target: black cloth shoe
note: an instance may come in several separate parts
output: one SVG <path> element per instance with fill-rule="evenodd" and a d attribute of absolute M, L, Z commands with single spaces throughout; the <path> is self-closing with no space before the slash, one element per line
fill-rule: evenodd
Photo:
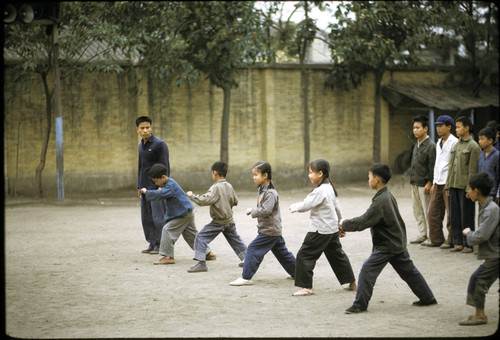
<path fill-rule="evenodd" d="M 418 306 L 427 306 L 437 304 L 437 303 L 436 299 L 434 299 L 428 302 L 425 302 L 421 300 L 413 302 L 413 305 Z"/>
<path fill-rule="evenodd" d="M 345 314 L 354 314 L 364 312 L 368 309 L 362 309 L 353 305 L 354 306 L 352 306 L 345 310 Z"/>

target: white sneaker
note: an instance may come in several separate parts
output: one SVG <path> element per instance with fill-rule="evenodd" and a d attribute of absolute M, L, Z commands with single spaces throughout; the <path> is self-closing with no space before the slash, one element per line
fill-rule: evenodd
<path fill-rule="evenodd" d="M 231 282 L 230 283 L 231 286 L 236 286 L 251 285 L 253 284 L 251 280 L 246 280 L 241 277 Z"/>

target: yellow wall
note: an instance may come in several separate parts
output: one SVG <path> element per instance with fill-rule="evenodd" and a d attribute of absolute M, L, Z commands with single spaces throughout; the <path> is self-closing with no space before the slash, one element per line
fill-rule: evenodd
<path fill-rule="evenodd" d="M 210 183 L 210 165 L 219 159 L 221 120 L 223 100 L 222 90 L 212 86 L 202 77 L 193 89 L 186 86 L 177 87 L 171 82 L 152 80 L 138 70 L 138 74 L 86 74 L 79 79 L 64 80 L 62 86 L 62 104 L 64 135 L 64 169 L 66 194 L 70 196 L 83 192 L 97 192 L 119 189 L 134 189 L 136 184 L 138 137 L 135 130 L 135 117 L 145 114 L 153 118 L 153 133 L 166 141 L 170 149 L 171 175 L 185 188 L 206 188 Z M 296 67 L 271 67 L 239 71 L 238 77 L 239 87 L 232 92 L 229 145 L 230 181 L 237 187 L 252 188 L 250 169 L 256 161 L 265 160 L 272 164 L 275 182 L 287 186 L 300 185 L 303 181 L 303 119 L 300 83 L 300 70 Z M 372 74 L 365 78 L 360 88 L 347 92 L 340 89 L 330 90 L 323 87 L 324 69 L 310 70 L 309 109 L 310 115 L 311 159 L 324 158 L 330 162 L 334 181 L 364 179 L 372 158 L 374 99 L 374 78 Z M 43 134 L 46 124 L 43 88 L 38 78 L 34 78 L 29 90 L 11 100 L 13 90 L 6 71 L 4 139 L 6 193 L 34 194 L 35 168 L 39 164 Z M 43 177 L 44 189 L 47 195 L 53 195 L 56 191 L 55 138 L 54 117 L 51 118 L 52 129 Z M 393 128 L 387 102 L 382 99 L 382 128 L 381 153 L 382 161 L 390 162 Z M 383 81 L 408 81 L 426 84 L 443 81 L 438 73 L 387 73 Z"/>

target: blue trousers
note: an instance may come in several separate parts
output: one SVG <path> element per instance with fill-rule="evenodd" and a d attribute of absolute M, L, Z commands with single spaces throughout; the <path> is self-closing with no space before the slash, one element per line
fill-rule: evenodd
<path fill-rule="evenodd" d="M 212 241 L 222 232 L 229 244 L 241 261 L 244 260 L 247 248 L 237 231 L 234 223 L 230 223 L 226 225 L 221 225 L 213 221 L 201 228 L 201 230 L 197 233 L 194 243 L 194 259 L 200 261 L 205 261 L 206 257 L 206 251 L 208 244 Z"/>
<path fill-rule="evenodd" d="M 408 285 L 414 294 L 423 302 L 429 302 L 434 299 L 434 295 L 422 275 L 414 265 L 407 250 L 399 254 L 394 254 L 383 252 L 376 249 L 371 254 L 369 258 L 364 262 L 359 275 L 358 282 L 358 288 L 353 305 L 361 309 L 366 309 L 371 298 L 376 280 L 387 263 L 390 263 L 395 270 L 399 275 Z"/>
<path fill-rule="evenodd" d="M 248 280 L 252 278 L 258 269 L 265 255 L 271 250 L 286 272 L 293 277 L 295 276 L 295 265 L 296 261 L 294 255 L 287 249 L 284 238 L 281 236 L 270 236 L 259 233 L 255 239 L 248 246 L 243 268 L 242 278 Z"/>
<path fill-rule="evenodd" d="M 494 259 L 486 259 L 484 263 L 478 267 L 478 269 L 474 272 L 470 278 L 467 290 L 467 295 L 466 304 L 477 308 L 478 309 L 484 309 L 485 301 L 485 296 L 491 286 L 499 277 L 499 259 L 498 258 Z"/>
<path fill-rule="evenodd" d="M 151 250 L 155 249 L 159 249 L 164 221 L 164 217 L 166 209 L 166 204 L 164 200 L 154 201 L 147 201 L 144 194 L 141 197 L 141 219 L 145 238 L 149 245 L 148 249 Z"/>

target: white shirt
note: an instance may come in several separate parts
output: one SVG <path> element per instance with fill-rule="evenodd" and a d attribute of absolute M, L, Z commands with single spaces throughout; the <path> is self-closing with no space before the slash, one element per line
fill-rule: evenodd
<path fill-rule="evenodd" d="M 338 224 L 342 217 L 339 202 L 330 183 L 324 183 L 316 188 L 301 202 L 293 204 L 289 207 L 292 213 L 310 211 L 310 223 L 309 232 L 317 232 L 321 234 L 332 234 L 339 231 Z"/>
<path fill-rule="evenodd" d="M 448 167 L 450 156 L 451 150 L 458 140 L 458 138 L 451 134 L 450 134 L 447 140 L 441 145 L 442 138 L 439 139 L 436 144 L 436 159 L 434 169 L 434 178 L 433 183 L 440 185 L 445 185 L 448 173 Z"/>

